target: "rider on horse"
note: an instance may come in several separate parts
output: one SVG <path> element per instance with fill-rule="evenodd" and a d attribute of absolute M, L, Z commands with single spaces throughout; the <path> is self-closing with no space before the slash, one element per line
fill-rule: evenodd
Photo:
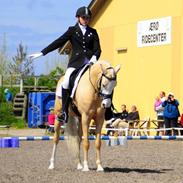
<path fill-rule="evenodd" d="M 69 97 L 70 99 L 69 92 L 69 80 L 71 75 L 75 69 L 78 69 L 88 63 L 92 64 L 96 62 L 100 56 L 101 52 L 101 49 L 98 35 L 96 30 L 88 26 L 89 22 L 91 18 L 92 14 L 89 8 L 83 6 L 78 9 L 76 13 L 77 20 L 77 24 L 74 26 L 69 27 L 67 31 L 64 34 L 54 41 L 40 52 L 41 53 L 36 53 L 29 56 L 32 59 L 34 59 L 47 54 L 48 53 L 60 47 L 63 47 L 67 41 L 71 41 L 70 42 L 72 46 L 72 54 L 70 59 L 68 65 L 64 78 L 64 80 L 62 86 L 62 114 L 59 116 L 57 116 L 57 120 L 61 122 L 67 122 L 68 115 Z"/>

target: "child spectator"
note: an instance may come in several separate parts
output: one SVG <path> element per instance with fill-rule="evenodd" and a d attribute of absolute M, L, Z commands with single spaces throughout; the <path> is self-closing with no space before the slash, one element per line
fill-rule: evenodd
<path fill-rule="evenodd" d="M 52 106 L 50 109 L 50 113 L 48 115 L 48 123 L 49 127 L 48 131 L 53 133 L 54 131 L 54 126 L 55 118 L 54 109 Z"/>

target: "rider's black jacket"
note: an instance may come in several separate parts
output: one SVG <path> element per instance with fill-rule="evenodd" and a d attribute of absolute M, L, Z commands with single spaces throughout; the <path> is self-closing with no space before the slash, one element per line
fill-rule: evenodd
<path fill-rule="evenodd" d="M 81 30 L 78 24 L 77 24 L 74 26 L 69 27 L 67 31 L 61 36 L 41 51 L 43 54 L 44 55 L 56 49 L 64 46 L 67 41 L 71 41 L 70 42 L 72 46 L 72 52 L 71 57 L 68 64 L 68 67 L 80 68 L 82 66 L 94 55 L 98 58 L 97 59 L 100 57 L 101 51 L 99 39 L 98 35 L 96 30 L 88 26 L 87 26 L 85 34 L 83 35 Z"/>

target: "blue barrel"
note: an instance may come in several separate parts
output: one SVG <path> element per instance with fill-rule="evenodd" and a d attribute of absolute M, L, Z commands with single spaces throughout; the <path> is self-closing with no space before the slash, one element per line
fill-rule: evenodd
<path fill-rule="evenodd" d="M 47 123 L 47 117 L 49 113 L 49 109 L 52 107 L 54 107 L 55 97 L 55 92 L 30 92 L 28 98 L 28 127 L 33 128 L 38 127 L 45 124 L 46 121 Z"/>

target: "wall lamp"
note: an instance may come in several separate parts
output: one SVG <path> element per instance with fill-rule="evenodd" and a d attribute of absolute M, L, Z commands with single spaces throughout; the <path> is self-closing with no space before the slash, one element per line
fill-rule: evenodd
<path fill-rule="evenodd" d="M 122 48 L 118 48 L 115 50 L 119 53 L 123 53 L 127 52 L 127 47 L 120 47 Z"/>

